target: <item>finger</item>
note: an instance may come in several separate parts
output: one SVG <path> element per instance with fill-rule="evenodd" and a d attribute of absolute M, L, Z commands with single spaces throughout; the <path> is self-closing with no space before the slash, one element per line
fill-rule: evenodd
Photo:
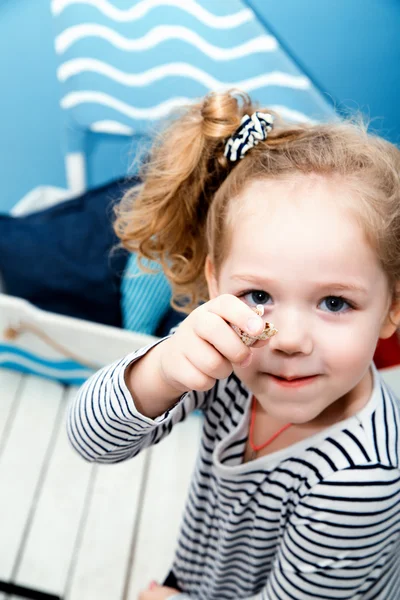
<path fill-rule="evenodd" d="M 150 582 L 148 590 L 149 589 L 151 590 L 157 587 L 158 585 L 158 583 L 154 580 Z"/>
<path fill-rule="evenodd" d="M 264 320 L 259 316 L 244 302 L 232 294 L 222 294 L 203 305 L 205 309 L 218 315 L 227 322 L 235 325 L 250 335 L 259 335 L 264 328 Z"/>
<path fill-rule="evenodd" d="M 207 391 L 215 385 L 215 378 L 212 377 L 203 372 L 185 355 L 181 355 L 179 362 L 179 372 L 175 373 L 173 367 L 171 370 L 170 380 L 179 384 L 179 386 L 187 390 L 203 391 Z"/>
<path fill-rule="evenodd" d="M 244 344 L 229 324 L 217 314 L 212 312 L 200 314 L 193 320 L 192 327 L 196 335 L 210 344 L 224 357 L 232 364 L 240 364 L 250 356 L 250 348 Z"/>
<path fill-rule="evenodd" d="M 270 341 L 270 338 L 265 339 L 267 340 L 258 340 L 254 343 L 251 346 L 252 349 L 257 349 L 262 348 L 267 345 Z"/>
<path fill-rule="evenodd" d="M 205 375 L 214 379 L 224 379 L 230 375 L 233 369 L 232 364 L 223 354 L 210 343 L 201 337 L 197 336 L 193 343 L 189 343 L 185 355 L 190 362 Z M 219 318 L 214 315 L 217 319 Z"/>

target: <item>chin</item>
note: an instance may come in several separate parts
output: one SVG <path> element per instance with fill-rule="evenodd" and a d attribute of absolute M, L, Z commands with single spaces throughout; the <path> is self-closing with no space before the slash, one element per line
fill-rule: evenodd
<path fill-rule="evenodd" d="M 263 407 L 268 414 L 280 421 L 289 422 L 295 425 L 304 425 L 314 420 L 324 411 L 325 407 L 313 407 L 301 406 L 296 400 L 288 402 L 280 400 L 276 403 L 264 402 L 260 402 Z M 257 398 L 259 397 L 255 394 Z"/>

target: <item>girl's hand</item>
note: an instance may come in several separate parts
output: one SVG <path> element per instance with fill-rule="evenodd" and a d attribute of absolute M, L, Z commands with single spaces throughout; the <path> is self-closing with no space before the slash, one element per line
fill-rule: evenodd
<path fill-rule="evenodd" d="M 259 335 L 265 326 L 263 320 L 246 304 L 234 295 L 224 294 L 211 300 L 197 308 L 180 324 L 175 334 L 159 345 L 158 354 L 160 376 L 166 385 L 176 390 L 177 395 L 190 390 L 205 391 L 213 387 L 217 379 L 223 379 L 229 376 L 233 370 L 234 365 L 245 367 L 251 363 L 252 349 L 244 344 L 232 328 L 230 322 L 251 335 Z M 268 341 L 257 341 L 256 348 L 265 345 Z"/>
<path fill-rule="evenodd" d="M 163 600 L 170 597 L 180 593 L 177 589 L 165 586 L 160 585 L 155 582 L 152 582 L 147 590 L 143 591 L 139 594 L 138 600 Z"/>

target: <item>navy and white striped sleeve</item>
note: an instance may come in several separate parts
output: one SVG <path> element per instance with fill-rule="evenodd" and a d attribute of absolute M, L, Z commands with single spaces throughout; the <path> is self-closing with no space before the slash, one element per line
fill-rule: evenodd
<path fill-rule="evenodd" d="M 134 361 L 140 358 L 156 344 L 151 344 L 100 370 L 90 377 L 78 391 L 77 395 L 69 406 L 67 420 L 67 430 L 70 441 L 79 454 L 88 461 L 105 462 L 118 462 L 131 458 L 147 447 L 157 443 L 169 434 L 174 424 L 183 420 L 190 411 L 201 407 L 205 397 L 205 393 L 190 392 L 183 395 L 173 407 L 154 419 L 142 415 L 137 409 L 125 381 L 125 370 Z"/>
<path fill-rule="evenodd" d="M 257 598 L 265 600 L 305 600 L 311 598 L 323 600 L 352 600 L 363 597 L 373 584 L 384 589 L 393 573 L 385 564 L 393 539 L 393 531 L 398 527 L 400 495 L 398 469 L 371 464 L 335 472 L 330 478 L 315 485 L 300 501 L 290 519 L 290 523 L 283 536 L 274 565 L 265 589 Z"/>

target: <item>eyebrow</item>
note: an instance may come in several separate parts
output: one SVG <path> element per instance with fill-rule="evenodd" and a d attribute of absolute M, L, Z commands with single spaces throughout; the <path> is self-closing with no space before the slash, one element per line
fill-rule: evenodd
<path fill-rule="evenodd" d="M 323 283 L 315 284 L 315 287 L 321 290 L 333 290 L 348 291 L 360 293 L 367 295 L 368 293 L 367 289 L 361 286 L 354 283 L 345 283 L 334 282 L 330 283 Z M 259 285 L 262 281 L 268 285 L 269 285 L 272 280 L 257 277 L 249 274 L 250 275 L 233 275 L 230 279 L 252 282 L 255 284 Z"/>

